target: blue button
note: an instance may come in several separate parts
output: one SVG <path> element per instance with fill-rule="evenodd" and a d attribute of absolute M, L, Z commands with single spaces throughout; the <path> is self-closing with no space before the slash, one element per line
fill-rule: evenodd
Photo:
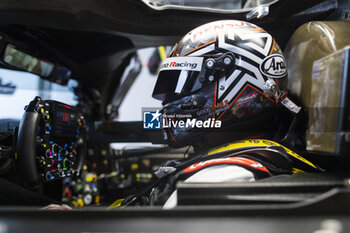
<path fill-rule="evenodd" d="M 51 144 L 53 144 L 53 141 L 48 142 Z"/>
<path fill-rule="evenodd" d="M 52 128 L 50 125 L 48 129 L 51 131 L 51 127 Z"/>

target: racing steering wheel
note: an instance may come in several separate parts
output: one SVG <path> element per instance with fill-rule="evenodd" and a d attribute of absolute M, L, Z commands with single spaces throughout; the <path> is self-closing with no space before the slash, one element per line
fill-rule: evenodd
<path fill-rule="evenodd" d="M 84 117 L 71 106 L 56 101 L 48 100 L 43 100 L 38 96 L 25 107 L 25 112 L 21 120 L 19 127 L 17 145 L 17 151 L 15 155 L 16 164 L 22 182 L 25 187 L 31 187 L 36 186 L 40 183 L 71 176 L 78 175 L 82 166 L 86 152 L 86 129 Z"/>

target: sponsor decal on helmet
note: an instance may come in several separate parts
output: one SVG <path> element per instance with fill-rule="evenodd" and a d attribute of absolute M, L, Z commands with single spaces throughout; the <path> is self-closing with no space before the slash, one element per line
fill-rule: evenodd
<path fill-rule="evenodd" d="M 204 35 L 218 32 L 219 31 L 236 28 L 238 27 L 242 27 L 247 25 L 246 23 L 242 21 L 230 20 L 223 20 L 225 21 L 220 21 L 212 23 L 210 23 L 199 28 L 191 33 L 192 35 L 191 39 L 193 42 L 198 40 L 198 39 L 203 37 Z"/>
<path fill-rule="evenodd" d="M 229 106 L 229 104 L 228 100 L 224 100 L 226 101 L 222 101 L 218 103 L 211 105 L 210 106 L 211 110 L 214 111 L 218 109 L 221 109 Z"/>
<path fill-rule="evenodd" d="M 252 93 L 246 96 L 240 97 L 236 102 L 236 106 L 237 106 L 249 103 L 250 102 L 257 96 L 257 93 L 255 92 Z"/>
<path fill-rule="evenodd" d="M 203 57 L 173 57 L 165 59 L 164 59 L 160 67 L 160 72 L 166 70 L 184 70 L 195 71 L 199 71 L 202 69 Z"/>
<path fill-rule="evenodd" d="M 196 114 L 197 116 L 201 116 L 207 114 L 218 114 L 223 111 L 224 111 L 229 108 L 229 103 L 226 99 L 225 101 L 220 102 L 216 104 L 210 105 L 209 108 L 205 108 L 197 111 Z"/>
<path fill-rule="evenodd" d="M 274 54 L 267 57 L 266 57 L 260 65 L 260 71 L 265 75 L 269 77 L 278 78 L 283 77 L 287 72 L 287 68 L 286 63 L 282 55 L 278 54 Z"/>
<path fill-rule="evenodd" d="M 206 114 L 211 114 L 212 112 L 211 108 L 203 108 L 205 109 L 198 110 L 196 113 L 197 116 L 200 116 Z"/>

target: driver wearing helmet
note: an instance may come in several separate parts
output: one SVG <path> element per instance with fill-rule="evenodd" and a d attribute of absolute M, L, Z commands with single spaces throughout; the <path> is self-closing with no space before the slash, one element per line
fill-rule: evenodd
<path fill-rule="evenodd" d="M 263 29 L 247 22 L 232 20 L 222 20 L 203 25 L 186 34 L 173 49 L 169 57 L 162 62 L 156 85 L 152 96 L 156 99 L 161 100 L 163 105 L 162 113 L 163 121 L 168 124 L 163 129 L 164 136 L 170 146 L 177 148 L 192 145 L 197 155 L 181 161 L 170 161 L 156 173 L 160 181 L 157 187 L 153 188 L 150 199 L 152 204 L 165 204 L 164 208 L 171 208 L 177 205 L 176 183 L 180 181 L 187 182 L 248 182 L 280 174 L 291 174 L 297 172 L 316 172 L 322 170 L 301 156 L 275 141 L 279 141 L 289 129 L 290 123 L 300 110 L 287 96 L 287 69 L 285 60 L 279 47 L 273 37 Z M 183 124 L 175 123 L 184 120 Z"/>

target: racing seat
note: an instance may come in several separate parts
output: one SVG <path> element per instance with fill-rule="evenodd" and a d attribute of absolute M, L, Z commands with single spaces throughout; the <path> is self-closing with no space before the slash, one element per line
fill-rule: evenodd
<path fill-rule="evenodd" d="M 289 80 L 289 94 L 295 97 L 297 102 L 304 107 L 308 116 L 308 123 L 306 135 L 306 151 L 321 154 L 326 154 L 334 157 L 343 158 L 350 154 L 350 137 L 348 137 L 350 118 L 347 117 L 350 106 L 347 99 L 349 92 L 350 73 L 348 68 L 349 62 L 350 46 L 350 23 L 346 22 L 326 21 L 314 21 L 303 25 L 296 30 L 287 44 L 284 54 L 287 60 Z"/>
<path fill-rule="evenodd" d="M 310 22 L 299 27 L 294 33 L 287 44 L 284 53 L 288 67 L 289 85 L 289 90 L 291 94 L 295 94 L 302 102 L 305 107 L 312 107 L 311 98 L 311 83 L 313 67 L 313 63 L 317 60 L 343 49 L 345 46 L 350 45 L 350 23 L 345 22 L 323 21 L 313 21 L 315 22 Z"/>

